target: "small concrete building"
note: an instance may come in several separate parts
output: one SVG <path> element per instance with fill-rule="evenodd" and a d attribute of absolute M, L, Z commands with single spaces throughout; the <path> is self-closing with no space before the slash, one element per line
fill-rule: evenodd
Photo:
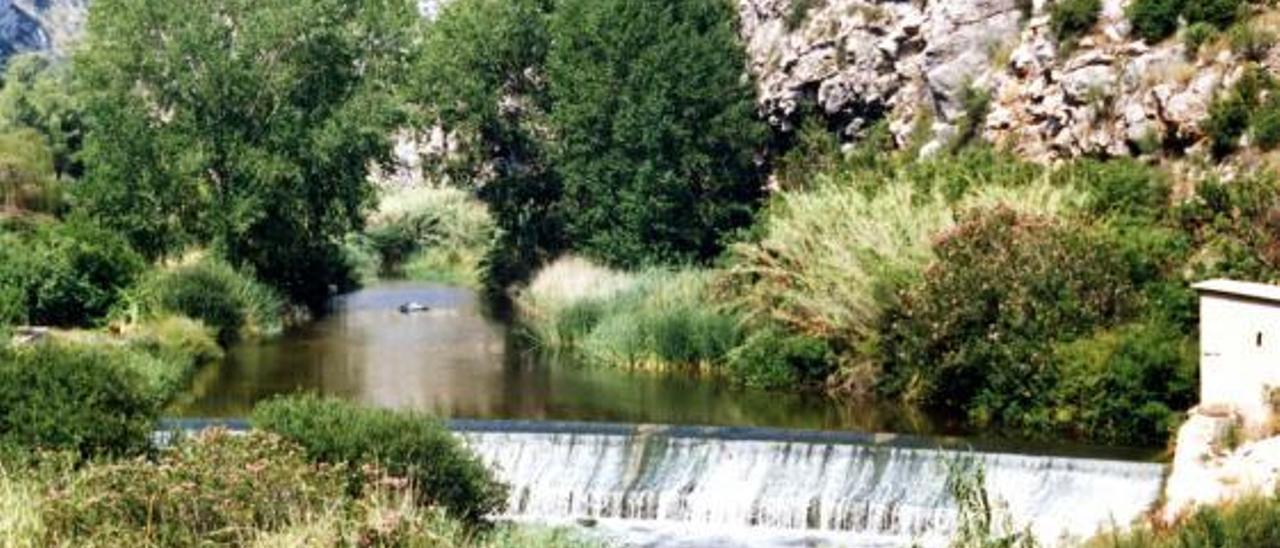
<path fill-rule="evenodd" d="M 1230 409 L 1239 413 L 1247 431 L 1257 432 L 1269 427 L 1272 413 L 1272 392 L 1280 393 L 1280 286 L 1225 280 L 1212 280 L 1193 286 L 1200 293 L 1200 406 L 1211 409 Z"/>

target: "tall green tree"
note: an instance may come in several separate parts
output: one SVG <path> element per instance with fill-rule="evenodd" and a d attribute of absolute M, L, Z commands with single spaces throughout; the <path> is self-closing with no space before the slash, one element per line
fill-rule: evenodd
<path fill-rule="evenodd" d="M 564 0 L 558 4 L 552 23 L 546 74 L 551 96 L 550 130 L 557 140 L 553 160 L 563 184 L 568 235 L 574 246 L 599 259 L 620 266 L 709 260 L 720 252 L 725 236 L 751 223 L 762 194 L 762 172 L 755 160 L 767 134 L 756 114 L 753 87 L 745 71 L 745 53 L 734 26 L 736 17 L 732 6 L 725 0 Z"/>
<path fill-rule="evenodd" d="M 76 158 L 81 146 L 83 131 L 81 111 L 76 97 L 70 90 L 71 80 L 69 66 L 65 61 L 56 61 L 39 54 L 24 54 L 9 58 L 4 75 L 4 85 L 0 92 L 0 130 L 13 131 L 29 128 L 38 131 L 46 142 L 52 154 L 55 174 L 57 179 L 78 178 L 83 174 L 83 167 Z"/>
<path fill-rule="evenodd" d="M 419 18 L 410 0 L 97 0 L 90 15 L 87 41 L 75 61 L 78 94 L 84 103 L 87 127 L 83 158 L 88 169 L 81 190 L 81 204 L 91 216 L 127 235 L 137 248 L 153 258 L 173 253 L 190 244 L 210 247 L 234 263 L 252 267 L 260 277 L 303 302 L 320 303 L 343 272 L 337 259 L 339 238 L 359 226 L 373 193 L 366 177 L 370 163 L 389 160 L 389 136 L 402 119 L 399 93 Z"/>
<path fill-rule="evenodd" d="M 499 242 L 492 248 L 486 264 L 487 285 L 499 289 L 526 276 L 530 270 L 564 248 L 559 180 L 548 164 L 546 121 L 549 105 L 544 76 L 546 56 L 550 41 L 548 22 L 553 6 L 552 0 L 456 0 L 447 4 L 427 30 L 417 71 L 416 100 L 423 107 L 419 123 L 426 127 L 444 127 L 457 144 L 452 154 L 433 158 L 429 165 L 455 183 L 471 189 L 491 207 L 499 227 Z"/>

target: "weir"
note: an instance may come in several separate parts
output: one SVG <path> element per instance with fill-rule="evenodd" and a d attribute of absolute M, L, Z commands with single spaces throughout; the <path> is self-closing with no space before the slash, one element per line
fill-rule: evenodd
<path fill-rule="evenodd" d="M 1005 502 L 1014 526 L 1031 528 L 1038 538 L 1050 543 L 1066 536 L 1088 536 L 1102 528 L 1130 523 L 1150 508 L 1161 492 L 1166 467 L 1155 463 L 963 450 L 957 440 L 936 441 L 906 436 L 810 432 L 740 428 L 665 427 L 563 423 L 454 421 L 451 426 L 512 489 L 509 515 L 519 520 L 556 522 L 585 518 L 678 524 L 697 529 L 744 529 L 817 531 L 857 545 L 860 537 L 878 545 L 935 544 L 949 537 L 956 526 L 957 508 L 947 489 L 948 471 L 962 461 L 981 466 L 990 496 Z"/>
<path fill-rule="evenodd" d="M 1048 544 L 1067 537 L 1085 537 L 1113 525 L 1125 526 L 1148 511 L 1161 493 L 1166 467 L 1157 463 L 1068 456 L 999 452 L 993 446 L 970 448 L 966 440 L 892 435 L 764 429 L 551 422 L 453 420 L 448 424 L 511 489 L 507 519 L 553 523 L 595 520 L 633 540 L 636 530 L 677 530 L 651 543 L 661 545 L 737 544 L 762 545 L 826 542 L 856 546 L 942 545 L 956 529 L 957 507 L 946 486 L 950 470 L 959 465 L 981 466 L 990 498 L 1008 506 L 1003 510 L 1016 528 L 1027 528 Z M 168 423 L 167 428 L 196 429 L 214 425 L 245 429 L 244 421 L 181 420 Z M 745 539 L 688 540 L 692 534 L 738 531 Z"/>

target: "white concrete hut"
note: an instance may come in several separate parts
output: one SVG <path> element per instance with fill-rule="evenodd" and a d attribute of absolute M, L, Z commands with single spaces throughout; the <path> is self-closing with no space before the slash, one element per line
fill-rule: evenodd
<path fill-rule="evenodd" d="M 1239 413 L 1246 429 L 1255 433 L 1269 427 L 1273 410 L 1273 392 L 1280 396 L 1280 286 L 1219 279 L 1204 282 L 1193 286 L 1200 293 L 1200 403 L 1203 408 L 1231 409 Z"/>

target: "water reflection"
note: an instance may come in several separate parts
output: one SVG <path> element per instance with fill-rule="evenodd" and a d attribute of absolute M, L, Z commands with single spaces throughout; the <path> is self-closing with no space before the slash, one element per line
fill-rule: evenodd
<path fill-rule="evenodd" d="M 228 417 L 245 416 L 256 402 L 273 395 L 309 391 L 391 408 L 414 408 L 456 418 L 570 420 L 748 426 L 950 434 L 916 414 L 890 407 L 860 406 L 854 409 L 823 398 L 734 389 L 723 384 L 687 378 L 662 377 L 540 361 L 515 346 L 506 326 L 485 316 L 474 293 L 458 288 L 408 283 L 393 283 L 373 287 L 338 299 L 332 314 L 273 341 L 243 344 L 229 351 L 227 360 L 203 371 L 175 412 L 184 416 Z M 407 315 L 396 310 L 404 302 L 420 302 L 432 308 L 428 313 Z"/>

